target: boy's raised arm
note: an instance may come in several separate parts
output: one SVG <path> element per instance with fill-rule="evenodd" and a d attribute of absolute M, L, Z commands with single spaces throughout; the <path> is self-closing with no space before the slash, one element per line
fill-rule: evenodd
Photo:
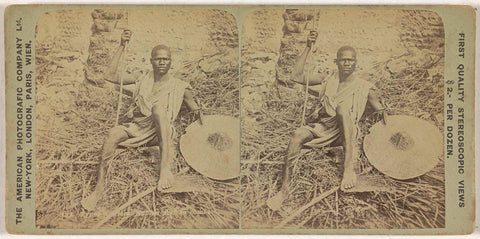
<path fill-rule="evenodd" d="M 316 31 L 311 31 L 307 38 L 307 43 L 306 47 L 301 55 L 296 59 L 294 67 L 292 72 L 291 79 L 293 81 L 300 84 L 306 85 L 306 79 L 307 75 L 308 75 L 308 82 L 310 86 L 321 84 L 326 75 L 316 72 L 311 72 L 305 75 L 305 66 L 307 58 L 317 38 L 318 34 Z"/>
<path fill-rule="evenodd" d="M 120 77 L 124 78 L 123 79 L 123 84 L 126 85 L 130 84 L 134 84 L 140 73 L 136 72 L 128 74 L 126 73 L 121 75 L 121 70 L 117 69 L 120 67 L 121 63 L 122 56 L 124 55 L 127 43 L 128 43 L 131 37 L 132 33 L 130 30 L 124 30 L 121 36 L 121 41 L 120 45 L 113 56 L 111 61 L 104 75 L 105 80 L 116 84 L 120 84 Z"/>

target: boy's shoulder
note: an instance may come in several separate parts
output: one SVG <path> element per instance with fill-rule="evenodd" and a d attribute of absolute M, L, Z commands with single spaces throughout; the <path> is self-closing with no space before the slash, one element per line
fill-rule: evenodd
<path fill-rule="evenodd" d="M 172 80 L 170 81 L 175 83 L 175 84 L 187 89 L 191 89 L 191 87 L 190 83 L 178 77 L 173 74 L 168 73 L 169 75 L 169 79 Z"/>
<path fill-rule="evenodd" d="M 371 74 L 363 70 L 359 70 L 354 72 L 356 79 L 367 81 L 370 81 L 371 77 Z"/>

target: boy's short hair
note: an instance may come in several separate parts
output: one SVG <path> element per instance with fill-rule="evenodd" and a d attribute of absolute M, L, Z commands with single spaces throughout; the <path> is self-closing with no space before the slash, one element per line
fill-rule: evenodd
<path fill-rule="evenodd" d="M 339 56 L 340 58 L 340 53 L 346 51 L 352 51 L 354 54 L 356 58 L 356 51 L 353 47 L 346 45 L 347 46 L 343 46 L 339 48 L 336 55 L 338 60 Z"/>
<path fill-rule="evenodd" d="M 158 45 L 152 48 L 151 54 L 152 58 L 154 53 L 155 52 L 159 50 L 164 50 L 168 51 L 169 55 L 171 55 L 171 51 L 169 47 L 165 45 L 161 44 L 159 45 Z"/>

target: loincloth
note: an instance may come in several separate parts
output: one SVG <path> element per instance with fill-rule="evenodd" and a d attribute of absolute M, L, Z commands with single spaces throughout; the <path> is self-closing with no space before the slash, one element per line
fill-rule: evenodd
<path fill-rule="evenodd" d="M 320 148 L 328 146 L 335 142 L 339 140 L 343 140 L 342 133 L 341 129 L 339 128 L 335 117 L 331 117 L 327 118 L 323 118 L 317 123 L 307 125 L 300 127 L 310 131 L 314 138 L 310 141 L 303 144 L 304 146 L 312 148 Z M 361 146 L 361 135 L 360 130 L 357 123 L 353 127 L 355 131 L 355 139 L 353 143 L 355 157 L 358 157 L 362 153 Z"/>
<path fill-rule="evenodd" d="M 301 127 L 310 131 L 314 137 L 311 141 L 304 143 L 305 146 L 310 147 L 318 148 L 323 147 L 329 145 L 340 138 L 340 133 L 341 133 L 340 129 L 337 124 L 335 117 L 326 117 L 328 118 L 323 118 L 319 120 L 321 122 L 303 126 Z"/>
<path fill-rule="evenodd" d="M 129 138 L 119 144 L 119 146 L 126 147 L 137 147 L 145 145 L 154 141 L 161 143 L 160 139 L 157 135 L 154 121 L 152 115 L 147 117 L 142 117 L 136 118 L 130 123 L 123 125 L 119 126 L 128 134 Z M 171 123 L 170 133 L 171 131 L 170 137 L 171 147 L 173 147 L 176 142 L 176 133 L 175 129 Z"/>
<path fill-rule="evenodd" d="M 176 119 L 183 101 L 185 90 L 190 88 L 189 84 L 180 80 L 171 77 L 166 75 L 166 80 L 160 85 L 155 85 L 153 74 L 152 72 L 147 72 L 137 83 L 134 95 L 135 106 L 135 110 L 133 111 L 134 117 L 132 122 L 121 126 L 129 136 L 129 139 L 119 144 L 119 146 L 128 147 L 136 147 L 144 145 L 156 139 L 159 144 L 160 142 L 160 137 L 157 137 L 155 123 L 152 114 L 152 109 L 155 107 L 159 107 L 167 120 L 169 120 L 168 124 L 170 129 L 169 140 L 170 144 L 173 145 L 176 138 L 176 133 L 172 122 Z"/>
<path fill-rule="evenodd" d="M 339 90 L 339 80 L 338 71 L 326 77 L 325 93 L 322 98 L 322 116 L 319 121 L 319 124 L 313 124 L 313 126 L 302 126 L 311 132 L 314 137 L 312 141 L 306 143 L 303 145 L 310 147 L 323 147 L 330 144 L 341 137 L 341 131 L 336 121 L 337 109 L 341 107 L 346 110 L 346 117 L 348 122 L 343 122 L 353 126 L 355 140 L 358 142 L 361 136 L 359 126 L 358 128 L 359 121 L 364 112 L 370 89 L 374 88 L 374 85 L 363 79 L 363 75 L 355 73 L 349 76 L 351 80 L 347 86 Z"/>

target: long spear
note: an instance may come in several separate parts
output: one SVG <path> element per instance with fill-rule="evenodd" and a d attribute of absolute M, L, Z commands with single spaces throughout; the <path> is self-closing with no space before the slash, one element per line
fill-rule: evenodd
<path fill-rule="evenodd" d="M 124 70 L 126 64 L 125 63 L 125 56 L 127 53 L 128 42 L 126 42 L 125 45 L 125 47 L 123 51 L 121 65 L 122 63 L 123 67 L 121 71 L 119 76 L 120 80 L 120 85 L 119 96 L 118 100 L 116 117 L 115 126 L 117 126 L 119 122 L 119 118 L 122 100 L 123 88 L 123 81 L 124 77 L 123 76 L 125 69 Z"/>
<path fill-rule="evenodd" d="M 306 122 L 305 123 L 305 119 L 307 104 L 308 99 L 309 81 L 309 71 L 310 73 L 309 67 L 307 67 L 305 75 L 306 80 L 305 89 L 305 94 L 303 110 L 302 115 L 301 126 L 304 126 Z M 313 21 L 313 25 L 312 29 L 314 30 L 317 28 L 315 27 L 317 10 L 314 10 Z M 311 62 L 308 59 L 307 62 L 307 66 L 309 66 Z M 313 47 L 313 44 L 312 45 Z"/>
<path fill-rule="evenodd" d="M 119 76 L 120 80 L 120 86 L 118 102 L 117 107 L 116 117 L 115 126 L 117 126 L 119 122 L 119 118 L 121 107 L 123 91 L 123 82 L 125 70 L 126 64 L 126 56 L 128 52 L 128 44 L 129 42 L 127 41 L 123 50 L 122 58 L 121 62 L 122 66 L 123 66 Z M 127 30 L 128 28 L 128 10 L 126 15 L 127 19 Z"/>

